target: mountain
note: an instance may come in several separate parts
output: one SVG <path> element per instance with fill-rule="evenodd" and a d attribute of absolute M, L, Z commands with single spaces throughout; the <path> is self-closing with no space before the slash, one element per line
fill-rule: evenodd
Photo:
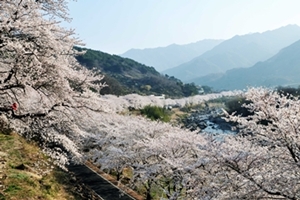
<path fill-rule="evenodd" d="M 300 27 L 296 25 L 289 25 L 275 30 L 239 36 L 234 37 L 221 43 L 212 49 L 188 62 L 167 70 L 162 73 L 174 76 L 184 81 L 189 81 L 198 77 L 205 76 L 212 73 L 223 73 L 227 70 L 235 68 L 244 68 L 253 66 L 256 63 L 260 61 L 264 61 L 279 52 L 279 50 L 287 46 L 300 39 Z"/>
<path fill-rule="evenodd" d="M 169 97 L 180 97 L 193 95 L 198 94 L 198 88 L 193 84 L 183 84 L 180 80 L 173 77 L 165 76 L 162 75 L 153 68 L 137 62 L 131 59 L 121 57 L 116 55 L 112 55 L 103 52 L 85 48 L 75 47 L 76 50 L 81 51 L 86 51 L 86 53 L 82 55 L 77 56 L 76 58 L 80 64 L 90 69 L 94 69 L 95 68 L 101 71 L 101 73 L 105 75 L 104 79 L 102 81 L 108 84 L 108 87 L 106 87 L 101 90 L 101 94 L 105 94 L 124 95 L 132 93 L 137 93 L 143 95 L 159 95 L 164 94 Z"/>
<path fill-rule="evenodd" d="M 189 44 L 182 45 L 173 44 L 166 47 L 151 48 L 145 49 L 132 49 L 120 55 L 125 58 L 130 58 L 144 64 L 149 66 L 153 66 L 157 71 L 161 71 L 177 66 L 190 60 L 197 56 L 198 56 L 211 49 L 222 42 L 224 40 L 210 40 L 208 39 Z"/>
<path fill-rule="evenodd" d="M 208 85 L 218 90 L 224 90 L 243 89 L 249 86 L 267 86 L 265 87 L 283 86 L 300 85 L 300 40 L 299 40 L 287 47 L 282 49 L 281 51 L 269 59 L 263 62 L 257 62 L 254 66 L 247 68 L 232 69 L 223 74 L 215 75 L 216 76 L 211 75 L 192 80 L 196 83 L 201 84 Z"/>

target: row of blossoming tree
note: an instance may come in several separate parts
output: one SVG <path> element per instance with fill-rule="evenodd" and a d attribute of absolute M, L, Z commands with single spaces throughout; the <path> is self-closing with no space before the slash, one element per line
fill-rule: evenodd
<path fill-rule="evenodd" d="M 94 139 L 85 142 L 88 150 L 85 155 L 97 165 L 103 169 L 114 172 L 119 180 L 127 177 L 122 173 L 124 169 L 130 168 L 133 172 L 130 182 L 131 186 L 136 189 L 143 187 L 147 199 L 153 199 L 153 191 L 161 191 L 160 195 L 168 199 L 300 199 L 300 189 L 299 182 L 300 178 L 299 169 L 299 123 L 300 101 L 293 97 L 282 96 L 270 90 L 260 88 L 258 89 L 250 89 L 244 96 L 252 102 L 246 106 L 253 114 L 246 117 L 236 116 L 228 116 L 228 120 L 236 122 L 239 133 L 235 135 L 223 135 L 215 136 L 190 132 L 162 123 L 147 121 L 141 118 L 99 113 L 102 121 L 97 123 L 102 129 L 95 128 Z"/>
<path fill-rule="evenodd" d="M 134 189 L 143 188 L 146 199 L 154 199 L 153 191 L 157 192 L 160 197 L 170 199 L 300 199 L 300 173 L 299 169 L 300 149 L 299 133 L 300 109 L 300 100 L 291 96 L 283 96 L 266 89 L 251 89 L 244 95 L 251 103 L 246 106 L 253 114 L 245 117 L 230 115 L 227 119 L 236 122 L 239 133 L 235 135 L 212 136 L 207 134 L 197 134 L 163 123 L 150 121 L 138 116 L 119 116 L 115 111 L 119 110 L 124 100 L 117 97 L 106 99 L 97 95 L 103 86 L 98 84 L 103 77 L 97 72 L 90 71 L 79 65 L 74 58 L 77 53 L 72 47 L 80 43 L 72 37 L 74 31 L 62 29 L 59 25 L 59 20 L 68 20 L 66 0 L 1 0 L 0 5 L 0 99 L 1 127 L 8 126 L 30 140 L 34 140 L 62 167 L 71 160 L 90 160 L 101 169 L 114 172 L 118 180 L 125 179 L 124 170 L 129 168 L 132 173 L 128 185 Z M 135 103 L 137 97 L 129 100 Z"/>

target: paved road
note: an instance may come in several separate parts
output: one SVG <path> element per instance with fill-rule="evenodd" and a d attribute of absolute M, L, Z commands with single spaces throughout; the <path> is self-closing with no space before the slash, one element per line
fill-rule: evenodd
<path fill-rule="evenodd" d="M 93 190 L 104 200 L 134 200 L 134 199 L 121 191 L 116 187 L 112 184 L 103 178 L 98 174 L 94 171 L 84 165 L 69 165 L 68 167 L 69 171 L 73 172 L 75 174 L 76 178 L 80 180 L 87 186 Z"/>

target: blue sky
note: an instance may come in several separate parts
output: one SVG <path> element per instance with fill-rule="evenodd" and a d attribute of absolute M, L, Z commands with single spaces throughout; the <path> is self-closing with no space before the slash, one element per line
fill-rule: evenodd
<path fill-rule="evenodd" d="M 76 0 L 77 2 L 69 2 L 69 11 L 70 17 L 74 19 L 69 24 L 63 23 L 63 26 L 70 28 L 75 28 L 77 36 L 85 43 L 87 48 L 98 50 L 113 54 L 120 54 L 132 48 L 136 48 L 140 49 L 166 46 L 172 44 L 185 44 L 194 42 L 205 39 L 228 39 L 236 35 L 240 35 L 257 32 L 262 32 L 275 29 L 290 24 L 296 24 L 300 25 L 300 0 Z"/>

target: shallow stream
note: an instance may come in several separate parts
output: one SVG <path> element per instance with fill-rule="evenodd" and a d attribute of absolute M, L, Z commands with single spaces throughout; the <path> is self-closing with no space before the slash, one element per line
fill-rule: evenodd
<path fill-rule="evenodd" d="M 232 130 L 233 126 L 234 125 L 226 121 L 226 120 L 222 118 L 222 111 L 219 109 L 212 109 L 210 110 L 200 111 L 192 113 L 192 114 L 185 119 L 183 121 L 184 127 L 189 129 L 192 131 L 199 130 L 200 133 L 222 134 L 236 134 L 236 131 Z"/>

